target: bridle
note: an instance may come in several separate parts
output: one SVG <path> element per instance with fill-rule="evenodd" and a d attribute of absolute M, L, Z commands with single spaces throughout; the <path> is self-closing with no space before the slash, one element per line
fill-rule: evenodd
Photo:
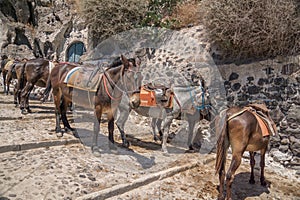
<path fill-rule="evenodd" d="M 197 98 L 197 97 L 196 93 L 192 94 L 192 89 L 189 90 L 189 92 L 192 104 L 194 108 L 198 111 L 206 110 L 207 109 L 211 108 L 211 105 L 210 104 L 206 104 L 205 100 L 206 90 L 201 84 L 199 87 L 201 91 L 201 103 L 200 107 L 197 103 L 194 102 L 198 102 L 196 98 Z"/>
<path fill-rule="evenodd" d="M 125 95 L 128 97 L 131 94 L 139 93 L 140 91 L 138 84 L 137 84 L 139 76 L 138 74 L 142 73 L 139 71 L 140 70 L 136 71 L 130 69 L 126 69 L 127 73 L 124 73 L 124 76 L 122 76 L 121 75 L 120 84 L 124 86 L 124 90 L 121 88 L 115 83 L 107 72 L 108 71 L 103 70 L 103 68 L 100 68 L 104 71 L 103 72 L 102 78 L 104 83 L 104 88 L 107 95 L 113 100 L 120 100 L 124 94 Z M 131 79 L 128 76 L 128 72 L 134 73 L 134 90 L 129 90 L 127 81 L 124 81 L 124 77 L 125 75 L 127 80 Z M 110 93 L 108 88 L 107 83 L 108 83 L 114 88 L 118 89 L 122 93 L 119 97 L 115 97 Z"/>

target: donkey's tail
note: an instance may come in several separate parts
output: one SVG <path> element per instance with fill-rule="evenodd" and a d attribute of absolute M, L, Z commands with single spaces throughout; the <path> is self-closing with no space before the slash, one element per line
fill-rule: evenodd
<path fill-rule="evenodd" d="M 221 172 L 224 169 L 226 161 L 227 151 L 229 145 L 228 141 L 227 126 L 228 115 L 227 117 L 227 110 L 223 110 L 217 118 L 216 121 L 216 135 L 218 136 L 217 145 L 217 151 L 216 162 L 215 166 L 216 174 Z"/>
<path fill-rule="evenodd" d="M 44 91 L 41 96 L 40 101 L 43 103 L 48 99 L 50 92 L 52 88 L 51 79 L 49 74 L 49 76 L 47 80 L 46 87 Z"/>

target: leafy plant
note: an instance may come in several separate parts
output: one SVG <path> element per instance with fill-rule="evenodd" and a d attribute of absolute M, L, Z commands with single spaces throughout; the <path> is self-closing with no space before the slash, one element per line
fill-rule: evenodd
<path fill-rule="evenodd" d="M 174 9 L 178 2 L 182 1 L 180 0 L 149 0 L 149 3 L 148 8 L 146 14 L 140 24 L 142 26 L 152 26 L 157 27 L 172 28 L 177 22 L 178 21 L 174 18 L 170 18 L 171 15 Z"/>

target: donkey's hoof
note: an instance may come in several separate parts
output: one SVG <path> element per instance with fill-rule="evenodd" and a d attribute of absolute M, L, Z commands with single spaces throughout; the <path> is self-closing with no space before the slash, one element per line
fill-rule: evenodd
<path fill-rule="evenodd" d="M 117 148 L 115 144 L 111 142 L 109 142 L 109 147 L 110 151 L 115 152 L 113 151 L 117 151 Z"/>
<path fill-rule="evenodd" d="M 155 135 L 154 134 L 154 138 L 153 138 L 155 142 L 157 142 L 162 140 L 162 137 Z"/>
<path fill-rule="evenodd" d="M 250 179 L 249 182 L 251 184 L 255 184 L 255 180 L 254 179 Z"/>
<path fill-rule="evenodd" d="M 24 114 L 28 114 L 27 110 L 25 109 L 21 109 L 21 114 L 26 115 Z"/>
<path fill-rule="evenodd" d="M 63 133 L 61 132 L 56 132 L 56 136 L 59 138 L 63 137 Z"/>
<path fill-rule="evenodd" d="M 122 144 L 123 147 L 125 148 L 129 148 L 130 144 L 128 141 L 124 141 Z"/>
<path fill-rule="evenodd" d="M 262 186 L 267 186 L 267 182 L 264 180 L 262 180 L 260 181 Z"/>
<path fill-rule="evenodd" d="M 93 146 L 91 147 L 92 153 L 95 157 L 100 157 L 101 155 L 99 147 L 95 146 Z"/>
<path fill-rule="evenodd" d="M 65 127 L 64 130 L 66 132 L 70 132 L 74 133 L 76 130 L 72 128 L 69 128 Z"/>
<path fill-rule="evenodd" d="M 77 131 L 73 131 L 73 136 L 76 138 L 80 138 L 79 133 L 78 135 Z"/>
<path fill-rule="evenodd" d="M 162 148 L 161 150 L 163 154 L 163 155 L 168 156 L 169 156 L 169 152 L 168 152 L 167 148 Z"/>
<path fill-rule="evenodd" d="M 100 157 L 101 155 L 102 154 L 98 151 L 93 151 L 92 154 L 96 157 Z"/>
<path fill-rule="evenodd" d="M 194 153 L 199 152 L 197 150 L 193 149 L 188 149 L 184 152 L 187 153 Z"/>

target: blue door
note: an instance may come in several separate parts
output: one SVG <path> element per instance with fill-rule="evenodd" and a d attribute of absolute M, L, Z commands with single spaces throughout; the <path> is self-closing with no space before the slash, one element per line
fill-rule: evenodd
<path fill-rule="evenodd" d="M 77 43 L 73 43 L 69 48 L 67 54 L 67 61 L 70 62 L 78 62 L 80 60 L 80 56 L 86 51 L 83 43 L 81 42 L 75 42 Z"/>

